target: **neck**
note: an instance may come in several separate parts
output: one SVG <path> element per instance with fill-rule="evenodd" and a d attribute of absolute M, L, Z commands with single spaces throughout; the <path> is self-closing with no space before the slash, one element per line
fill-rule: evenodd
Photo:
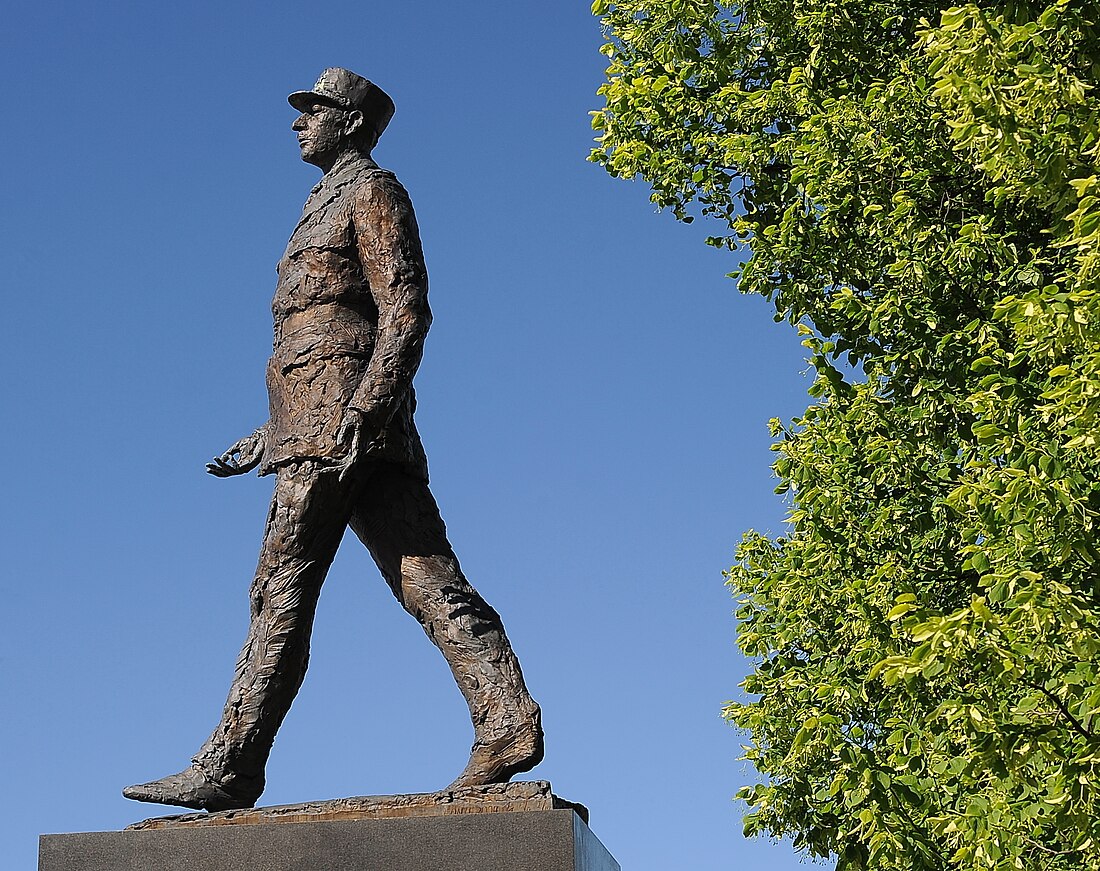
<path fill-rule="evenodd" d="M 369 153 L 353 147 L 350 147 L 343 150 L 331 160 L 319 165 L 326 176 L 340 171 L 348 166 L 361 160 L 369 158 Z"/>

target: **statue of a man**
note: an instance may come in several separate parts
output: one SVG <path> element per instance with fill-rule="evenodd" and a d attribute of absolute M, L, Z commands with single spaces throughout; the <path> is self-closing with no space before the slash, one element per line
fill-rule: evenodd
<path fill-rule="evenodd" d="M 225 478 L 252 470 L 275 475 L 274 492 L 251 596 L 251 622 L 220 723 L 183 772 L 123 790 L 127 798 L 211 810 L 252 807 L 264 789 L 264 767 L 277 731 L 304 678 L 316 604 L 322 583 L 348 525 L 366 546 L 396 597 L 443 653 L 470 708 L 476 735 L 469 762 L 450 788 L 504 782 L 539 763 L 544 752 L 540 710 L 529 693 L 499 617 L 463 576 L 429 487 L 425 454 L 413 420 L 415 401 L 412 384 L 431 319 L 422 247 L 410 199 L 394 175 L 371 160 L 372 149 L 394 113 L 394 103 L 378 86 L 346 69 L 325 69 L 312 90 L 296 92 L 287 99 L 302 114 L 293 122 L 303 159 L 325 173 L 311 193 L 279 265 L 274 302 L 274 350 L 267 369 L 270 421 L 206 466 L 211 474 Z"/>

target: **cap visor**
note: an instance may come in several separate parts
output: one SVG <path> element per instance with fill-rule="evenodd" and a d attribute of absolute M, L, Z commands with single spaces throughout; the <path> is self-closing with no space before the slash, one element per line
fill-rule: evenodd
<path fill-rule="evenodd" d="M 287 98 L 290 105 L 297 110 L 304 112 L 309 110 L 313 105 L 320 104 L 333 107 L 342 108 L 340 104 L 332 98 L 313 91 L 299 91 L 291 94 Z"/>

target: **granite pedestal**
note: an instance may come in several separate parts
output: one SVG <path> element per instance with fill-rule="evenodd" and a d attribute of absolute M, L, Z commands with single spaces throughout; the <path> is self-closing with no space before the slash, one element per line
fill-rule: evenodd
<path fill-rule="evenodd" d="M 145 821 L 122 831 L 41 836 L 38 871 L 620 871 L 619 866 L 587 826 L 584 809 L 550 795 L 548 784 L 512 784 L 499 788 L 484 801 L 469 791 L 411 796 L 371 797 L 213 814 L 195 814 Z M 546 786 L 543 796 L 523 795 L 523 788 Z"/>

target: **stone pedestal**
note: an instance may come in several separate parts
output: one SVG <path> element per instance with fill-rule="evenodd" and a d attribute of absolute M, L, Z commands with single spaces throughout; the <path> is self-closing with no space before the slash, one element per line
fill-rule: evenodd
<path fill-rule="evenodd" d="M 193 814 L 148 820 L 124 831 L 41 836 L 38 871 L 619 871 L 619 866 L 587 826 L 584 808 L 554 797 L 544 781 L 420 795 L 367 797 L 212 814 Z"/>

